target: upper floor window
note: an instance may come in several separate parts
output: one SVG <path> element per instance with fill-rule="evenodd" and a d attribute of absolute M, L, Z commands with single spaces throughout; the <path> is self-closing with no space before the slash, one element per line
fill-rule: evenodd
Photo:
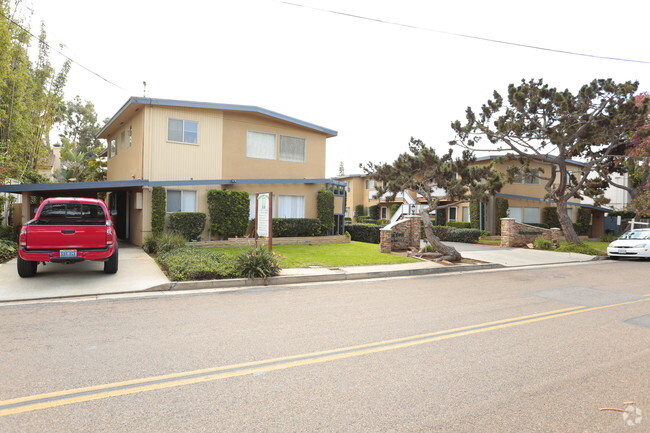
<path fill-rule="evenodd" d="M 117 155 L 117 141 L 116 139 L 112 139 L 109 143 L 109 157 L 113 157 Z"/>
<path fill-rule="evenodd" d="M 374 180 L 367 180 L 366 179 L 365 184 L 366 189 L 371 190 L 375 190 L 376 188 L 376 181 Z"/>
<path fill-rule="evenodd" d="M 125 145 L 125 131 L 122 131 L 120 134 L 120 147 L 122 147 L 122 149 Z"/>
<path fill-rule="evenodd" d="M 128 141 L 127 146 L 130 147 L 132 146 L 132 135 L 133 131 L 132 129 L 132 125 L 130 125 L 128 131 Z"/>
<path fill-rule="evenodd" d="M 276 138 L 275 134 L 266 133 L 251 131 L 247 131 L 247 157 L 266 159 L 276 159 Z"/>
<path fill-rule="evenodd" d="M 280 135 L 280 160 L 294 162 L 305 162 L 306 158 L 306 150 L 305 139 L 302 138 Z"/>
<path fill-rule="evenodd" d="M 537 185 L 540 183 L 540 179 L 535 174 L 531 173 L 524 173 L 524 172 L 520 170 L 515 175 L 513 181 L 513 183 L 520 184 L 530 184 Z"/>
<path fill-rule="evenodd" d="M 198 144 L 198 122 L 178 119 L 168 118 L 168 141 L 178 142 L 192 144 Z"/>
<path fill-rule="evenodd" d="M 180 190 L 167 190 L 167 212 L 196 212 L 196 191 Z"/>

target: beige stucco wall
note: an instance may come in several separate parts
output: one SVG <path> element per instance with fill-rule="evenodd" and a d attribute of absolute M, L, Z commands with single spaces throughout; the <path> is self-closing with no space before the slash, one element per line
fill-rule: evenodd
<path fill-rule="evenodd" d="M 224 115 L 223 154 L 223 179 L 236 178 L 242 179 L 265 178 L 273 179 L 282 178 L 325 178 L 326 151 L 325 144 L 326 138 L 324 134 L 316 132 L 294 125 L 271 119 L 261 115 L 225 111 Z M 247 131 L 271 133 L 276 134 L 276 160 L 247 157 Z M 306 162 L 301 162 L 280 161 L 279 156 L 280 135 L 304 138 L 306 143 Z"/>
<path fill-rule="evenodd" d="M 110 149 L 110 143 L 113 139 L 117 139 L 117 154 L 110 157 L 107 163 L 107 180 L 111 181 L 120 180 L 124 180 L 143 179 L 142 163 L 144 142 L 145 138 L 144 127 L 145 112 L 141 110 L 108 137 L 108 144 Z M 125 143 L 120 146 L 120 137 L 122 132 L 125 132 Z M 129 138 L 129 128 L 131 128 L 131 146 L 128 146 Z"/>
<path fill-rule="evenodd" d="M 149 180 L 189 180 L 222 179 L 222 158 L 223 112 L 218 110 L 211 110 L 171 107 L 147 106 L 146 110 L 149 116 L 147 120 L 149 137 L 146 141 L 145 156 L 145 173 Z M 191 144 L 168 141 L 168 118 L 194 121 L 198 122 L 198 144 Z"/>

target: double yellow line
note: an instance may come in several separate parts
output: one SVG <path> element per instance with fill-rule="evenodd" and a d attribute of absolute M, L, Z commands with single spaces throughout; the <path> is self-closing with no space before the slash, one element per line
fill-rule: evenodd
<path fill-rule="evenodd" d="M 405 348 L 418 345 L 531 323 L 650 300 L 647 296 L 643 299 L 595 307 L 579 306 L 457 328 L 361 345 L 345 347 L 331 350 L 225 366 L 145 378 L 17 398 L 0 401 L 0 416 L 5 416 L 94 400 L 218 380 L 327 362 Z"/>

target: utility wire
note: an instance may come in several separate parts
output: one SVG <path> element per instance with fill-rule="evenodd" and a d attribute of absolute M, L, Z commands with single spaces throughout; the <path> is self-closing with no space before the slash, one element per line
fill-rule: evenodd
<path fill-rule="evenodd" d="M 133 92 L 109 80 L 100 74 L 83 65 L 70 57 L 59 50 L 51 46 L 47 41 L 43 40 L 42 42 L 45 46 L 59 54 L 68 60 L 73 63 L 104 81 L 130 94 L 134 94 Z M 11 18 L 0 11 L 0 15 L 7 19 L 11 23 L 25 32 L 31 37 L 35 39 L 40 40 L 40 38 L 36 36 L 27 29 Z"/>
<path fill-rule="evenodd" d="M 309 9 L 358 19 L 401 27 L 425 31 L 452 36 L 475 40 L 537 50 L 599 59 L 625 62 L 645 64 L 650 64 L 650 61 L 603 56 L 537 46 L 507 41 L 476 36 L 465 34 L 446 31 L 380 19 L 349 13 L 333 10 L 321 8 L 280 0 L 273 0 L 287 5 Z"/>

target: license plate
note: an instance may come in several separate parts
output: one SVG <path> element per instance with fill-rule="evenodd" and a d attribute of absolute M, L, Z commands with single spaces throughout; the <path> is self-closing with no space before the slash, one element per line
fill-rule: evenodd
<path fill-rule="evenodd" d="M 75 249 L 68 249 L 66 250 L 60 250 L 60 257 L 76 257 L 77 255 L 77 250 Z"/>
<path fill-rule="evenodd" d="M 626 250 L 624 249 L 619 249 L 618 252 L 618 254 L 626 254 Z"/>

